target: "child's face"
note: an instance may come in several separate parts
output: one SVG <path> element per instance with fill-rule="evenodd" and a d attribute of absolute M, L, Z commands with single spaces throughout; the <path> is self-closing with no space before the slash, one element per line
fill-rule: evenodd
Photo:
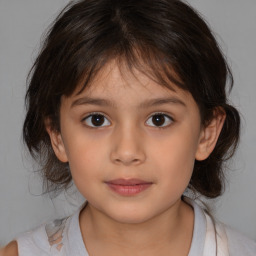
<path fill-rule="evenodd" d="M 74 182 L 81 193 L 88 201 L 92 208 L 97 210 L 117 221 L 128 223 L 139 223 L 158 215 L 166 210 L 178 208 L 181 196 L 189 183 L 192 173 L 195 158 L 204 158 L 201 152 L 203 131 L 201 126 L 199 109 L 191 94 L 180 89 L 173 85 L 175 92 L 160 86 L 138 71 L 133 75 L 127 69 L 122 69 L 122 75 L 114 62 L 105 66 L 95 79 L 91 87 L 86 89 L 79 95 L 74 94 L 70 97 L 63 97 L 61 102 L 60 117 L 61 134 L 51 135 L 53 146 L 57 156 L 63 162 L 68 161 L 70 166 Z"/>

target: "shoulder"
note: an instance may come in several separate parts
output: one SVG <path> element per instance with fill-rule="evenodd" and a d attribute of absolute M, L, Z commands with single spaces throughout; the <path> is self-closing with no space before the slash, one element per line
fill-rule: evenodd
<path fill-rule="evenodd" d="M 230 253 L 230 255 L 238 256 L 242 255 L 247 256 L 255 256 L 256 254 L 256 241 L 253 240 L 247 237 L 241 233 L 230 227 L 226 226 L 225 226 L 228 242 Z"/>
<path fill-rule="evenodd" d="M 27 255 L 41 255 L 44 251 L 46 254 L 49 247 L 48 239 L 45 230 L 45 225 L 43 225 L 39 227 L 23 234 L 17 237 L 18 251 L 20 256 Z"/>
<path fill-rule="evenodd" d="M 19 256 L 40 255 L 59 255 L 62 248 L 63 242 L 64 231 L 68 217 L 63 219 L 59 219 L 42 225 L 35 229 L 30 231 L 23 234 L 17 238 L 18 250 Z"/>
<path fill-rule="evenodd" d="M 216 245 L 218 249 L 221 253 L 217 255 L 247 256 L 256 256 L 256 241 L 252 240 L 241 233 L 219 221 L 205 211 L 204 208 L 192 201 L 190 204 L 193 205 L 195 212 L 195 221 L 199 222 L 202 224 L 204 220 L 206 225 L 202 225 L 198 228 L 206 228 L 205 239 L 205 248 L 207 247 L 206 244 L 207 240 L 211 245 L 213 240 L 216 240 Z M 198 230 L 197 229 L 197 233 L 201 231 L 202 234 L 202 230 Z M 216 235 L 211 235 L 214 234 Z"/>
<path fill-rule="evenodd" d="M 11 242 L 5 247 L 1 249 L 0 250 L 0 256 L 18 256 L 18 246 L 16 241 L 13 241 Z"/>

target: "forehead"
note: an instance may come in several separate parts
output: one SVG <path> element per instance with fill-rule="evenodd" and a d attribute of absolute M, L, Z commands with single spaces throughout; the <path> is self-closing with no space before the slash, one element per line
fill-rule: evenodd
<path fill-rule="evenodd" d="M 144 67 L 139 70 L 136 68 L 131 68 L 126 65 L 126 63 L 113 60 L 104 65 L 97 73 L 91 81 L 87 84 L 85 88 L 83 83 L 79 84 L 77 88 L 73 94 L 72 93 L 72 98 L 75 98 L 85 94 L 89 96 L 106 96 L 112 98 L 117 98 L 124 93 L 129 93 L 130 96 L 134 95 L 134 99 L 139 94 L 146 98 L 156 96 L 163 96 L 170 95 L 175 96 L 178 98 L 189 99 L 192 97 L 190 93 L 178 87 L 178 86 L 169 80 L 167 84 L 165 78 L 165 84 L 164 84 L 157 80 L 150 70 Z M 179 79 L 177 75 L 173 72 L 172 73 L 173 77 L 178 81 Z"/>

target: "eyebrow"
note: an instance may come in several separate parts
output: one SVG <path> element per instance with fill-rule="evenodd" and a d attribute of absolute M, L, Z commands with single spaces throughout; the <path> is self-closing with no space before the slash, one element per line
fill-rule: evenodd
<path fill-rule="evenodd" d="M 186 104 L 182 101 L 179 99 L 175 97 L 167 97 L 169 98 L 165 97 L 167 98 L 162 98 L 150 99 L 143 102 L 138 106 L 141 108 L 147 108 L 151 106 L 155 106 L 167 104 L 176 104 L 186 107 Z"/>
<path fill-rule="evenodd" d="M 83 105 L 93 105 L 97 106 L 110 107 L 117 108 L 117 105 L 113 102 L 107 99 L 98 98 L 84 97 L 76 100 L 71 104 L 71 108 L 76 106 Z M 167 104 L 177 104 L 186 107 L 186 104 L 181 100 L 175 97 L 166 97 L 162 98 L 158 98 L 146 100 L 144 102 L 140 103 L 138 107 L 141 108 L 146 108 L 154 106 L 162 105 Z"/>
<path fill-rule="evenodd" d="M 84 98 L 80 98 L 74 101 L 71 105 L 71 107 L 73 107 L 81 105 L 88 105 L 105 106 L 110 106 L 116 108 L 116 106 L 112 101 L 105 99 L 99 98 L 83 97 Z"/>

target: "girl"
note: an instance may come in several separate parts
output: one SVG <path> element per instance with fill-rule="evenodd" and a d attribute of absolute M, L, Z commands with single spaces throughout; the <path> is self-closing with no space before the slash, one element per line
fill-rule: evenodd
<path fill-rule="evenodd" d="M 223 191 L 223 163 L 233 155 L 239 139 L 240 118 L 236 109 L 229 104 L 226 95 L 228 83 L 232 89 L 232 74 L 211 32 L 200 16 L 188 5 L 178 0 L 125 0 L 83 0 L 68 5 L 57 18 L 47 36 L 43 47 L 33 67 L 26 97 L 27 111 L 23 132 L 24 139 L 33 157 L 39 161 L 49 189 L 61 190 L 67 188 L 72 181 L 87 201 L 75 214 L 67 218 L 53 221 L 21 236 L 2 250 L 1 255 L 95 255 L 125 255 L 185 255 L 193 256 L 204 255 L 256 255 L 256 243 L 246 238 L 215 220 L 194 201 L 199 194 L 208 198 L 217 198 Z M 190 198 L 184 196 L 186 190 L 192 193 Z"/>

